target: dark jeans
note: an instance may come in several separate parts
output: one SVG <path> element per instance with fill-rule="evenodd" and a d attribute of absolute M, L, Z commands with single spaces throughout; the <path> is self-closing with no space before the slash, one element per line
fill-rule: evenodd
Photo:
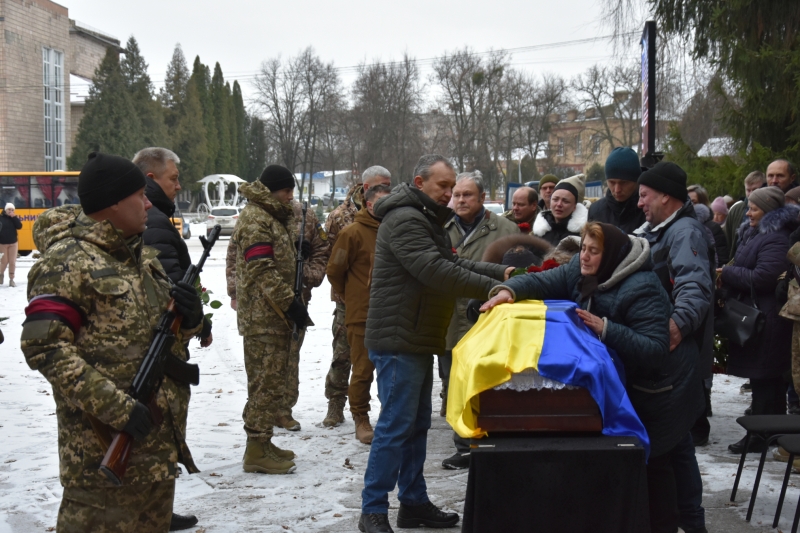
<path fill-rule="evenodd" d="M 680 515 L 680 525 L 685 531 L 702 530 L 705 526 L 704 508 L 702 506 L 703 486 L 696 457 L 691 432 L 684 437 L 670 453 L 672 460 L 677 497 L 677 502 Z"/>
<path fill-rule="evenodd" d="M 786 382 L 781 378 L 769 378 L 767 379 L 751 379 L 752 393 L 752 415 L 781 414 L 786 414 Z"/>
<path fill-rule="evenodd" d="M 378 393 L 382 408 L 375 429 L 364 479 L 364 488 L 362 492 L 362 514 L 388 514 L 388 493 L 398 486 L 398 500 L 405 505 L 420 505 L 428 502 L 427 489 L 423 474 L 423 468 L 426 456 L 427 432 L 431 425 L 433 369 L 433 356 L 369 350 L 369 358 L 375 366 L 377 377 Z"/>

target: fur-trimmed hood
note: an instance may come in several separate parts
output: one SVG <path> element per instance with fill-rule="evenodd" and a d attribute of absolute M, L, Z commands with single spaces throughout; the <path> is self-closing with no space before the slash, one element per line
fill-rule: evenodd
<path fill-rule="evenodd" d="M 762 218 L 759 224 L 757 233 L 762 234 L 768 234 L 783 231 L 790 233 L 796 230 L 800 225 L 800 206 L 794 205 L 786 205 L 782 207 L 766 213 Z M 746 219 L 740 226 L 737 232 L 742 243 L 756 234 L 756 230 L 750 231 L 749 219 Z"/>
<path fill-rule="evenodd" d="M 567 222 L 567 231 L 574 233 L 579 233 L 588 220 L 588 209 L 581 203 L 577 203 L 575 210 L 570 216 Z M 540 213 L 535 220 L 533 228 L 533 234 L 537 236 L 541 237 L 550 232 L 555 224 L 555 220 L 552 211 L 548 210 Z"/>

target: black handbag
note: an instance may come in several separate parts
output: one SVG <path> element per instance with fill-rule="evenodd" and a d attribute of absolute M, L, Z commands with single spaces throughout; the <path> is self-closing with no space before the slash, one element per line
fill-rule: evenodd
<path fill-rule="evenodd" d="M 759 338 L 763 330 L 766 320 L 766 316 L 758 307 L 753 288 L 751 284 L 751 293 L 752 305 L 749 305 L 734 297 L 727 297 L 719 298 L 716 303 L 719 312 L 715 313 L 714 330 L 716 334 L 741 347 Z"/>

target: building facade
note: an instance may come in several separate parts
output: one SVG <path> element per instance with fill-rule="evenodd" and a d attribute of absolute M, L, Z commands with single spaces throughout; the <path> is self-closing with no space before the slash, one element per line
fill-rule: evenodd
<path fill-rule="evenodd" d="M 70 19 L 67 8 L 49 0 L 0 0 L 0 29 L 4 37 L 0 40 L 0 171 L 50 171 L 66 169 L 66 163 L 80 118 L 72 116 L 70 93 L 70 73 L 89 81 L 109 47 L 121 48 L 118 40 Z"/>

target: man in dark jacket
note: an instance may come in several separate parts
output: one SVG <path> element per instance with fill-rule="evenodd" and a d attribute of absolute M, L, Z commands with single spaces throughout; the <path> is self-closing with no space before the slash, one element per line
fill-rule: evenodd
<path fill-rule="evenodd" d="M 147 227 L 143 234 L 144 243 L 159 250 L 158 260 L 173 283 L 181 281 L 191 262 L 187 246 L 171 219 L 175 211 L 175 198 L 181 189 L 177 165 L 180 161 L 179 157 L 173 152 L 165 148 L 151 147 L 139 151 L 132 160 L 146 176 L 145 194 L 153 207 L 147 211 Z M 173 513 L 170 526 L 170 531 L 186 529 L 195 525 L 198 521 L 194 515 L 181 515 Z M 204 317 L 202 330 L 200 334 L 201 346 L 206 347 L 210 345 L 213 339 L 211 332 L 211 322 Z"/>
<path fill-rule="evenodd" d="M 397 521 L 398 527 L 453 527 L 459 520 L 457 513 L 444 513 L 429 500 L 423 474 L 426 451 L 427 431 L 431 424 L 433 369 L 433 354 L 444 354 L 446 332 L 458 297 L 486 299 L 490 289 L 514 270 L 500 265 L 474 262 L 456 257 L 444 225 L 454 212 L 447 207 L 456 179 L 452 164 L 441 155 L 426 155 L 419 159 L 412 184 L 401 184 L 374 205 L 375 215 L 383 219 L 378 232 L 370 295 L 365 344 L 377 372 L 378 391 L 382 406 L 371 447 L 362 494 L 362 513 L 358 527 L 365 532 L 392 532 L 388 519 L 388 493 L 398 485 L 400 505 Z"/>
<path fill-rule="evenodd" d="M 649 240 L 654 269 L 675 307 L 670 320 L 670 352 L 679 347 L 695 352 L 695 378 L 683 383 L 675 383 L 674 387 L 690 387 L 696 390 L 688 398 L 684 411 L 687 417 L 697 420 L 703 417 L 705 410 L 703 392 L 704 379 L 710 379 L 713 335 L 713 314 L 710 309 L 713 296 L 712 266 L 709 259 L 709 250 L 713 250 L 713 243 L 708 239 L 704 227 L 698 222 L 686 188 L 686 173 L 677 165 L 670 162 L 659 162 L 652 168 L 642 173 L 639 179 L 639 207 L 644 211 L 647 223 L 633 233 Z M 680 513 L 680 525 L 688 533 L 701 533 L 706 531 L 702 501 L 702 481 L 696 459 L 691 432 L 687 434 L 672 452 L 672 459 Z"/>
<path fill-rule="evenodd" d="M 608 189 L 605 197 L 593 203 L 589 209 L 588 220 L 611 224 L 619 228 L 630 235 L 645 222 L 645 215 L 638 205 L 639 198 L 637 181 L 641 173 L 641 169 L 638 156 L 633 150 L 627 147 L 616 147 L 606 159 L 605 168 L 606 183 Z"/>

